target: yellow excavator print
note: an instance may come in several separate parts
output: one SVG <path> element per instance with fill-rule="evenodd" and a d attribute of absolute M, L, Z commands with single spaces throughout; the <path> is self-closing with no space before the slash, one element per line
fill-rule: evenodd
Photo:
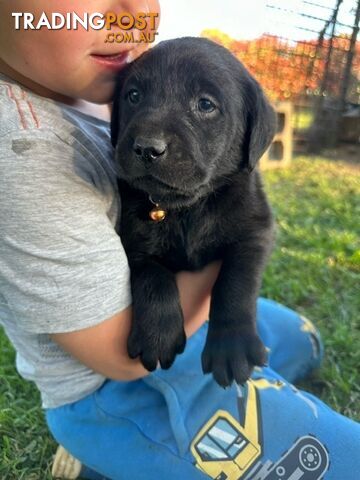
<path fill-rule="evenodd" d="M 244 424 L 242 425 L 231 415 L 227 412 L 219 409 L 214 416 L 207 422 L 199 432 L 193 441 L 191 446 L 191 450 L 199 469 L 206 473 L 212 478 L 217 480 L 234 479 L 238 479 L 255 461 L 261 455 L 261 446 L 259 442 L 259 419 L 257 391 L 254 382 L 249 380 L 245 387 L 239 387 L 238 393 L 239 393 L 238 399 L 242 404 L 246 397 L 246 403 Z"/>
<path fill-rule="evenodd" d="M 286 383 L 276 379 L 269 380 L 259 376 L 257 378 L 250 380 L 243 386 L 237 386 L 237 396 L 239 416 L 238 421 L 227 411 L 219 410 L 208 420 L 195 437 L 191 444 L 191 451 L 196 461 L 196 467 L 214 480 L 320 480 L 329 467 L 329 458 L 326 448 L 318 439 L 311 435 L 306 435 L 298 438 L 282 456 L 274 463 L 268 460 L 263 463 L 258 459 L 262 454 L 262 430 L 260 404 L 258 391 L 265 389 L 272 389 L 279 390 L 285 387 Z"/>

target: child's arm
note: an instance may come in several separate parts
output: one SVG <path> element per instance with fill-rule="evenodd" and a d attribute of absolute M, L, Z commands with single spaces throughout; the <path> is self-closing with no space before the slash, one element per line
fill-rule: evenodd
<path fill-rule="evenodd" d="M 133 360 L 128 357 L 126 344 L 130 329 L 133 309 L 129 307 L 96 326 L 73 332 L 52 334 L 51 338 L 72 355 L 87 366 L 109 378 L 126 381 L 143 377 L 149 373 L 142 365 L 138 359 Z M 179 272 L 176 276 L 185 323 L 185 330 L 188 337 L 192 335 L 204 322 L 208 317 L 210 305 L 210 293 L 220 268 L 220 262 L 212 262 L 200 272 Z"/>
<path fill-rule="evenodd" d="M 19 132 L 1 142 L 0 168 L 1 188 L 0 217 L 0 274 L 4 280 L 2 292 L 11 309 L 13 321 L 17 329 L 30 335 L 49 335 L 84 364 L 109 377 L 125 379 L 136 378 L 147 374 L 138 360 L 129 360 L 126 346 L 132 318 L 130 272 L 125 252 L 109 218 L 112 205 L 110 182 L 99 163 L 106 160 L 94 156 L 91 141 L 86 151 L 71 135 L 66 143 L 51 131 L 40 130 Z M 208 317 L 210 292 L 216 279 L 216 266 L 212 265 L 200 273 L 181 272 L 177 276 L 187 335 L 191 335 Z"/>

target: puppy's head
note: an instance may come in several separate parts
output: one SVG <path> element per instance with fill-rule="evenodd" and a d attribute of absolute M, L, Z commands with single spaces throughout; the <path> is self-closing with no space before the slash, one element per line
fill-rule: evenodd
<path fill-rule="evenodd" d="M 116 150 L 116 157 L 119 176 L 134 187 L 144 191 L 166 206 L 190 205 L 222 184 L 230 181 L 233 174 L 241 169 L 250 172 L 271 142 L 275 129 L 275 118 L 273 110 L 265 98 L 259 85 L 238 60 L 224 48 L 206 39 L 186 37 L 161 43 L 146 53 L 120 73 L 115 94 L 111 127 L 112 142 Z"/>

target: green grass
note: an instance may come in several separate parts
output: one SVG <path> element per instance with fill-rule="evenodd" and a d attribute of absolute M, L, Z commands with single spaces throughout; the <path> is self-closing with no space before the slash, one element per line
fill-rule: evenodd
<path fill-rule="evenodd" d="M 14 368 L 15 357 L 13 349 L 0 329 L 0 480 L 51 480 L 50 471 L 52 455 L 55 450 L 56 444 L 47 432 L 43 415 L 40 406 L 40 397 L 36 389 L 32 384 L 21 379 Z"/>
<path fill-rule="evenodd" d="M 265 185 L 276 215 L 278 227 L 277 245 L 265 274 L 262 294 L 296 309 L 316 323 L 322 333 L 325 344 L 325 361 L 320 371 L 301 386 L 316 394 L 336 410 L 356 419 L 360 419 L 360 379 L 359 375 L 360 353 L 360 332 L 358 319 L 360 298 L 357 287 L 360 276 L 360 249 L 356 243 L 360 232 L 359 196 L 360 192 L 360 172 L 353 166 L 338 162 L 303 157 L 295 160 L 291 168 L 284 170 L 268 171 L 264 173 Z M 0 478 L 6 480 L 50 480 L 50 463 L 56 445 L 47 432 L 41 409 L 39 396 L 33 385 L 20 379 L 14 368 L 14 352 L 4 335 L 0 330 Z"/>
<path fill-rule="evenodd" d="M 359 287 L 360 275 L 360 247 L 359 243 L 360 225 L 360 170 L 354 166 L 335 161 L 298 157 L 291 168 L 277 171 L 268 171 L 264 173 L 265 186 L 276 215 L 278 227 L 277 244 L 265 274 L 262 294 L 294 308 L 315 322 L 322 333 L 325 345 L 325 361 L 319 373 L 301 386 L 315 393 L 336 410 L 355 419 L 360 419 L 360 325 L 359 321 L 360 303 Z"/>

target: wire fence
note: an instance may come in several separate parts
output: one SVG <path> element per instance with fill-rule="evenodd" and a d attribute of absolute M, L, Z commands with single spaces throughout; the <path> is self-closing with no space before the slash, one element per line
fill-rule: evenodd
<path fill-rule="evenodd" d="M 295 139 L 299 148 L 304 144 L 311 150 L 315 151 L 323 147 L 333 146 L 338 141 L 344 139 L 344 131 L 348 134 L 348 140 L 360 140 L 360 44 L 358 40 L 360 11 L 360 0 L 308 0 L 288 1 L 285 8 L 283 0 L 272 0 L 267 6 L 269 28 L 259 39 L 242 41 L 232 39 L 220 32 L 203 32 L 208 36 L 229 48 L 247 67 L 260 82 L 272 100 L 288 100 L 293 102 L 295 111 L 294 121 Z M 349 133 L 349 120 L 345 129 L 344 125 L 348 116 L 355 119 Z M 281 36 L 276 32 L 282 32 Z"/>

